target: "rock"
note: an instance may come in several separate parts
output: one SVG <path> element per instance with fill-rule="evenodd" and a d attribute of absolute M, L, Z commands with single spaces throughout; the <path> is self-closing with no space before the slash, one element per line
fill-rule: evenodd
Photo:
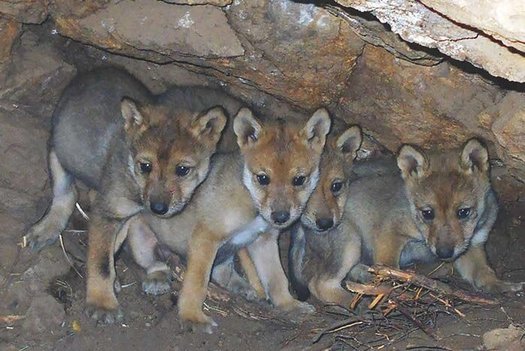
<path fill-rule="evenodd" d="M 464 0 L 421 0 L 422 3 L 458 23 L 462 23 L 470 27 L 479 29 L 490 36 L 504 43 L 505 45 L 513 47 L 525 53 L 525 3 L 520 0 L 509 0 L 496 2 L 488 0 L 480 0 L 468 2 L 468 7 Z M 471 10 L 475 7 L 475 11 Z"/>
<path fill-rule="evenodd" d="M 14 18 L 19 22 L 26 23 L 42 23 L 46 19 L 48 14 L 47 9 L 49 1 L 47 0 L 0 0 L 0 14 L 7 15 Z"/>
<path fill-rule="evenodd" d="M 6 61 L 10 56 L 12 47 L 14 43 L 18 37 L 21 29 L 21 25 L 13 19 L 0 17 L 0 63 Z"/>
<path fill-rule="evenodd" d="M 49 295 L 42 295 L 34 298 L 27 312 L 22 326 L 27 333 L 37 333 L 48 332 L 57 329 L 65 319 L 65 312 L 63 306 L 57 302 L 54 298 Z"/>
<path fill-rule="evenodd" d="M 525 334 L 525 330 L 524 329 L 511 325 L 507 328 L 495 329 L 484 333 L 483 338 L 483 344 L 486 350 L 493 351 L 493 350 L 502 351 L 522 351 L 525 347 L 525 342 L 523 338 Z"/>
<path fill-rule="evenodd" d="M 203 5 L 207 4 L 217 6 L 224 6 L 228 5 L 232 3 L 232 0 L 161 0 L 168 3 L 171 3 L 185 5 Z"/>
<path fill-rule="evenodd" d="M 132 2 L 116 2 L 81 19 L 70 17 L 63 13 L 54 13 L 56 23 L 60 32 L 66 35 L 82 41 L 88 40 L 96 43 L 100 46 L 123 52 L 136 48 L 157 53 L 158 57 L 172 57 L 173 54 L 188 55 L 203 57 L 232 57 L 242 55 L 244 50 L 236 35 L 229 26 L 223 11 L 212 5 L 198 6 L 191 6 L 173 5 L 158 1 L 137 0 Z"/>
<path fill-rule="evenodd" d="M 154 3 L 142 1 L 115 3 L 79 19 L 58 7 L 51 12 L 57 28 L 61 34 L 117 53 L 163 64 L 171 62 L 188 63 L 187 68 L 216 77 L 229 84 L 240 86 L 248 85 L 285 99 L 305 109 L 313 109 L 336 98 L 345 86 L 345 82 L 365 44 L 351 29 L 346 22 L 336 18 L 327 11 L 311 4 L 301 4 L 288 1 L 235 2 L 221 10 L 213 6 L 184 6 L 158 2 Z"/>
<path fill-rule="evenodd" d="M 399 39 L 399 37 L 396 33 L 386 30 L 385 25 L 374 19 L 367 17 L 361 17 L 357 15 L 352 15 L 349 11 L 336 6 L 329 6 L 327 10 L 344 19 L 349 24 L 352 29 L 362 40 L 375 46 L 382 47 L 393 55 L 401 59 L 416 63 L 419 65 L 425 65 L 432 66 L 437 64 L 445 58 L 437 52 L 432 53 L 428 49 Z"/>
<path fill-rule="evenodd" d="M 67 0 L 53 0 L 49 5 L 49 11 L 52 16 L 54 12 L 55 13 L 59 13 L 65 16 L 70 16 L 76 18 L 82 18 L 87 16 L 93 13 L 98 10 L 105 8 L 111 2 L 107 0 L 91 0 L 87 1 Z"/>
<path fill-rule="evenodd" d="M 41 195 L 48 182 L 47 161 L 47 144 L 49 133 L 47 126 L 42 126 L 37 119 L 21 111 L 4 111 L 0 110 L 0 152 L 4 155 L 8 155 L 11 157 L 5 157 L 3 161 L 0 165 L 0 186 L 6 188 L 26 194 L 30 196 Z"/>
<path fill-rule="evenodd" d="M 465 26 L 461 26 L 447 18 L 448 10 L 442 15 L 428 8 L 420 2 L 415 0 L 336 0 L 336 2 L 346 7 L 350 7 L 362 12 L 370 12 L 383 23 L 387 23 L 393 32 L 397 33 L 406 41 L 437 49 L 441 52 L 457 60 L 469 62 L 488 71 L 491 75 L 518 82 L 525 82 L 525 59 L 522 53 L 511 50 L 488 35 L 479 31 L 469 29 Z M 471 13 L 475 12 L 475 17 L 486 17 L 486 22 L 492 22 L 489 13 L 498 15 L 501 22 L 508 21 L 520 37 L 525 25 L 524 4 L 519 0 L 512 0 L 506 1 L 499 8 L 501 12 L 495 12 L 492 3 L 484 0 L 469 3 L 469 7 L 465 10 Z M 490 5 L 480 7 L 478 3 Z M 426 2 L 434 4 L 435 0 Z M 472 18 L 472 14 L 465 18 Z"/>
<path fill-rule="evenodd" d="M 446 63 L 431 67 L 418 66 L 396 58 L 380 48 L 367 47 L 348 82 L 348 89 L 335 108 L 337 114 L 344 117 L 350 123 L 359 123 L 377 140 L 391 150 L 397 150 L 402 143 L 411 143 L 427 148 L 440 146 L 449 147 L 458 146 L 474 134 L 488 139 L 492 136 L 488 128 L 482 128 L 478 120 L 478 115 L 498 102 L 504 94 L 497 87 L 487 85 L 479 77 L 466 75 L 456 68 Z"/>
<path fill-rule="evenodd" d="M 255 86 L 272 95 L 284 98 L 289 102 L 306 110 L 311 110 L 337 100 L 346 87 L 346 82 L 363 50 L 364 42 L 351 29 L 348 23 L 331 15 L 328 11 L 313 4 L 300 3 L 284 0 L 272 1 L 248 2 L 239 1 L 230 6 L 227 11 L 229 22 L 236 32 L 241 33 L 247 53 L 241 58 L 228 61 L 228 73 L 237 77 L 244 83 Z"/>
<path fill-rule="evenodd" d="M 520 161 L 525 164 L 525 93 L 512 91 L 508 93 L 501 101 L 498 105 L 498 114 L 491 128 L 498 142 L 505 150 L 506 158 L 515 165 Z"/>
<path fill-rule="evenodd" d="M 285 0 L 235 1 L 224 7 L 205 5 L 192 6 L 172 4 L 166 2 L 85 0 L 80 7 L 72 0 L 56 0 L 51 3 L 50 12 L 58 31 L 63 35 L 126 57 L 118 59 L 116 55 L 102 54 L 96 63 L 120 62 L 159 92 L 179 78 L 201 73 L 207 77 L 196 84 L 219 85 L 258 106 L 266 107 L 276 101 L 285 101 L 303 115 L 322 105 L 328 106 L 336 115 L 350 123 L 360 123 L 374 140 L 394 151 L 403 143 L 414 143 L 426 148 L 446 148 L 456 146 L 474 135 L 487 140 L 491 157 L 501 159 L 511 175 L 521 181 L 525 181 L 525 162 L 523 158 L 521 103 L 519 98 L 523 91 L 521 85 L 508 86 L 497 79 L 492 79 L 469 65 L 446 60 L 435 50 L 431 51 L 399 39 L 397 33 L 408 41 L 435 48 L 455 58 L 471 62 L 488 70 L 492 74 L 518 80 L 516 74 L 525 76 L 524 58 L 515 48 L 509 50 L 484 32 L 452 22 L 439 14 L 440 9 L 430 10 L 420 2 L 412 0 L 339 0 L 342 4 L 357 10 L 346 11 L 328 4 L 319 5 Z M 41 97 L 33 85 L 32 92 L 22 96 L 34 108 Z M 520 41 L 519 30 L 513 35 L 501 33 L 508 40 Z M 50 113 L 46 102 L 44 111 L 30 110 L 32 116 Z M 386 24 L 380 24 L 370 15 L 360 15 L 358 11 L 369 11 Z M 273 115 L 288 118 L 292 116 L 285 109 Z M 457 0 L 439 0 L 435 4 L 455 4 Z M 148 61 L 140 64 L 130 64 L 132 57 Z M 15 81 L 9 85 L 23 87 L 27 80 Z M 31 48 L 24 39 L 24 34 L 21 47 Z M 511 88 L 516 91 L 513 98 L 506 90 Z M 193 74 L 178 74 L 189 69 Z M 47 89 L 54 93 L 60 89 Z M 518 7 L 515 15 L 520 18 Z"/>
<path fill-rule="evenodd" d="M 20 109 L 35 116 L 44 117 L 49 117 L 65 86 L 73 76 L 76 71 L 74 67 L 64 62 L 50 44 L 40 42 L 32 33 L 26 32 L 21 38 L 21 45 L 12 54 L 17 58 L 12 60 L 0 69 L 0 81 L 2 81 L 2 90 L 0 90 L 0 106 L 7 110 Z"/>

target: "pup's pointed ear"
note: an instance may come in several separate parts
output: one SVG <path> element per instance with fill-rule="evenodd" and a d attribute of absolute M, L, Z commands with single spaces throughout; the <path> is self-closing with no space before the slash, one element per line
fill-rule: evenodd
<path fill-rule="evenodd" d="M 208 111 L 198 115 L 191 124 L 191 133 L 198 139 L 212 146 L 216 146 L 222 134 L 222 132 L 226 124 L 227 119 L 223 107 L 218 106 L 208 110 Z"/>
<path fill-rule="evenodd" d="M 335 141 L 335 145 L 338 151 L 343 154 L 347 162 L 353 161 L 357 155 L 357 151 L 360 147 L 362 142 L 362 134 L 360 126 L 352 126 L 343 132 Z"/>
<path fill-rule="evenodd" d="M 241 149 L 255 145 L 259 139 L 260 135 L 262 131 L 262 126 L 253 115 L 252 111 L 245 107 L 244 107 L 239 110 L 234 120 L 234 126 L 233 124 L 234 131 L 237 137 L 237 143 Z"/>
<path fill-rule="evenodd" d="M 126 131 L 130 130 L 134 126 L 138 127 L 142 126 L 145 122 L 144 118 L 138 107 L 136 102 L 128 97 L 124 97 L 121 101 L 121 113 L 125 123 L 124 126 Z"/>
<path fill-rule="evenodd" d="M 425 176 L 428 169 L 428 162 L 423 152 L 418 150 L 414 147 L 410 145 L 403 145 L 399 151 L 397 161 L 398 166 L 401 171 L 402 176 L 405 180 L 412 177 L 417 178 L 421 178 Z"/>
<path fill-rule="evenodd" d="M 302 135 L 306 138 L 307 143 L 317 152 L 321 153 L 323 149 L 326 142 L 326 136 L 330 129 L 331 124 L 331 120 L 328 111 L 324 108 L 320 108 L 310 117 L 302 131 Z"/>
<path fill-rule="evenodd" d="M 460 157 L 460 163 L 463 169 L 469 173 L 476 171 L 483 172 L 487 172 L 489 168 L 489 160 L 488 151 L 486 147 L 479 139 L 473 138 L 466 142 L 462 150 Z"/>

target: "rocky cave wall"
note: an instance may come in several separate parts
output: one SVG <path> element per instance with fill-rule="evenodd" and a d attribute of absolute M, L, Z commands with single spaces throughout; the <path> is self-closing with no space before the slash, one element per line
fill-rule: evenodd
<path fill-rule="evenodd" d="M 336 117 L 362 125 L 369 138 L 394 152 L 401 143 L 412 143 L 428 148 L 457 146 L 471 136 L 480 136 L 488 142 L 505 199 L 522 201 L 525 176 L 525 7 L 521 0 L 505 0 L 493 5 L 487 0 L 465 1 L 457 0 L 423 1 L 401 0 L 339 0 L 317 4 L 284 0 L 233 1 L 229 0 L 30 0 L 0 0 L 0 146 L 3 152 L 15 156 L 5 158 L 0 177 L 0 186 L 4 198 L 16 200 L 6 202 L 9 210 L 28 208 L 34 197 L 48 187 L 45 163 L 45 146 L 51 113 L 62 89 L 77 71 L 108 63 L 124 66 L 143 80 L 157 93 L 172 84 L 198 84 L 219 86 L 257 105 L 286 105 L 302 114 L 325 104 Z M 367 150 L 377 147 L 370 141 Z"/>

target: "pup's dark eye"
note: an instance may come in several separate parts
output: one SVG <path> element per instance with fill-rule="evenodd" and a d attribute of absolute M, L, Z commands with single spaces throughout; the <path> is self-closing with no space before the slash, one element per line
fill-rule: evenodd
<path fill-rule="evenodd" d="M 139 162 L 139 165 L 141 173 L 145 174 L 149 174 L 152 170 L 152 164 L 148 162 Z"/>
<path fill-rule="evenodd" d="M 257 175 L 256 176 L 257 180 L 259 183 L 259 184 L 264 186 L 269 184 L 270 182 L 270 177 L 268 175 L 264 174 L 259 174 Z"/>
<path fill-rule="evenodd" d="M 433 209 L 429 208 L 421 210 L 421 213 L 424 219 L 429 221 L 434 219 L 435 216 L 434 213 Z"/>
<path fill-rule="evenodd" d="M 181 165 L 177 165 L 179 166 L 176 166 L 175 172 L 177 176 L 183 177 L 189 174 L 189 173 L 191 169 L 190 167 Z"/>
<path fill-rule="evenodd" d="M 469 217 L 471 213 L 471 208 L 462 208 L 457 211 L 457 217 L 460 219 L 465 219 Z"/>
<path fill-rule="evenodd" d="M 343 186 L 343 182 L 339 181 L 335 181 L 331 184 L 331 188 L 330 189 L 332 193 L 336 194 L 340 192 Z"/>
<path fill-rule="evenodd" d="M 293 186 L 301 186 L 305 183 L 306 179 L 306 177 L 304 176 L 297 176 L 293 178 L 292 182 Z"/>

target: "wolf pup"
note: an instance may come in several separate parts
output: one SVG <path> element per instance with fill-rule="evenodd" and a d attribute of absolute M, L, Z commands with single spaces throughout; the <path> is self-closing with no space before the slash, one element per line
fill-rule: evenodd
<path fill-rule="evenodd" d="M 175 114 L 164 105 L 157 103 L 145 86 L 126 72 L 113 68 L 106 68 L 79 75 L 66 88 L 53 115 L 53 129 L 50 142 L 49 165 L 53 183 L 53 201 L 46 215 L 32 227 L 26 237 L 31 247 L 36 251 L 55 241 L 66 226 L 75 204 L 77 195 L 73 182 L 78 179 L 97 191 L 89 226 L 89 242 L 87 264 L 87 303 L 93 311 L 93 317 L 104 323 L 112 323 L 118 310 L 118 303 L 114 290 L 115 273 L 114 266 L 114 253 L 125 238 L 116 236 L 118 228 L 125 224 L 126 219 L 144 209 L 157 216 L 167 218 L 181 211 L 192 196 L 195 189 L 207 176 L 210 160 L 226 122 L 226 117 L 221 106 L 197 112 L 189 108 L 179 108 Z"/>
<path fill-rule="evenodd" d="M 320 158 L 331 123 L 327 111 L 323 109 L 316 111 L 304 125 L 286 123 L 282 120 L 262 123 L 246 108 L 242 108 L 234 119 L 234 130 L 241 153 L 216 154 L 212 161 L 213 165 L 209 177 L 197 190 L 193 199 L 182 213 L 167 220 L 146 214 L 142 214 L 131 222 L 129 230 L 130 245 L 137 261 L 148 273 L 149 282 L 154 285 L 160 279 L 165 281 L 168 271 L 167 267 L 156 260 L 153 251 L 155 244 L 155 234 L 161 242 L 177 253 L 187 256 L 187 267 L 178 303 L 180 320 L 203 326 L 205 331 L 211 332 L 216 323 L 202 312 L 202 308 L 213 263 L 220 246 L 243 246 L 256 239 L 258 233 L 265 238 L 267 229 L 285 229 L 299 218 L 308 199 L 317 184 Z M 277 241 L 268 237 L 265 266 L 267 270 L 273 272 L 273 278 L 281 282 L 280 289 L 272 292 L 270 296 L 274 305 L 285 310 L 298 309 L 312 313 L 313 307 L 295 300 L 289 292 L 287 279 L 280 263 Z M 148 281 L 144 285 L 148 290 Z"/>
<path fill-rule="evenodd" d="M 523 284 L 500 281 L 488 264 L 484 247 L 487 238 L 496 218 L 498 208 L 495 194 L 490 184 L 488 150 L 478 139 L 471 139 L 458 151 L 427 154 L 409 145 L 402 146 L 396 160 L 402 175 L 368 177 L 357 180 L 350 185 L 344 220 L 349 224 L 349 229 L 332 236 L 306 235 L 297 239 L 298 247 L 292 257 L 295 273 L 300 281 L 322 300 L 348 306 L 353 296 L 339 285 L 349 271 L 350 279 L 359 280 L 364 276 L 362 265 L 356 265 L 361 261 L 370 264 L 376 263 L 402 268 L 418 262 L 431 262 L 437 260 L 452 262 L 462 277 L 477 289 L 493 293 L 522 290 Z M 325 262 L 320 262 L 321 256 Z"/>
<path fill-rule="evenodd" d="M 362 142 L 362 134 L 359 126 L 354 126 L 339 132 L 333 131 L 329 137 L 326 148 L 321 159 L 319 183 L 308 202 L 300 222 L 293 228 L 289 250 L 289 272 L 291 283 L 300 300 L 306 300 L 311 292 L 320 300 L 330 302 L 340 302 L 347 293 L 340 285 L 347 272 L 340 272 L 340 266 L 345 266 L 343 253 L 347 252 L 352 256 L 360 257 L 359 246 L 338 241 L 339 237 L 344 236 L 350 229 L 345 212 L 345 208 L 349 192 L 349 182 L 353 161 Z"/>

